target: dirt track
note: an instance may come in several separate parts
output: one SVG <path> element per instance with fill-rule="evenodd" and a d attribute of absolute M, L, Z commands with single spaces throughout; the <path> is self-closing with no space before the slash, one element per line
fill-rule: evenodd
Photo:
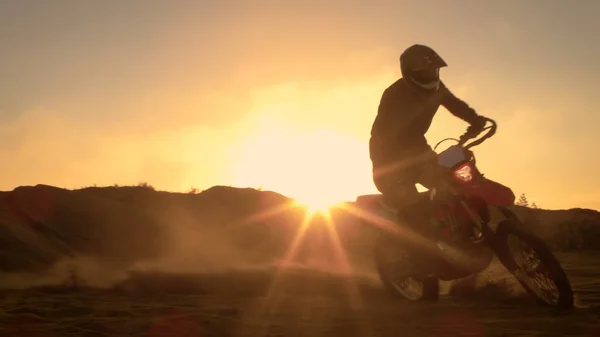
<path fill-rule="evenodd" d="M 505 286 L 488 286 L 465 292 L 460 296 L 443 296 L 440 302 L 432 304 L 417 304 L 389 299 L 376 282 L 368 278 L 347 278 L 306 269 L 291 268 L 274 278 L 274 271 L 264 269 L 204 276 L 157 274 L 140 274 L 107 290 L 80 289 L 76 290 L 54 288 L 3 292 L 0 302 L 0 336 L 461 336 L 574 336 L 600 336 L 600 291 L 599 276 L 600 259 L 582 254 L 561 255 L 575 289 L 577 308 L 565 314 L 539 307 L 518 293 L 511 293 Z"/>

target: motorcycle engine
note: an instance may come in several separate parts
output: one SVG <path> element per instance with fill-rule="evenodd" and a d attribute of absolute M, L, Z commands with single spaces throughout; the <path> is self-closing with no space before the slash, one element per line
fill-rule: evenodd
<path fill-rule="evenodd" d="M 483 238 L 482 232 L 477 229 L 476 221 L 481 221 L 485 222 L 489 221 L 489 211 L 483 201 L 475 200 L 465 200 L 457 197 L 449 200 L 434 203 L 432 212 L 433 216 L 433 223 L 439 231 L 444 241 L 451 242 L 457 242 L 465 240 L 475 243 L 481 241 Z"/>

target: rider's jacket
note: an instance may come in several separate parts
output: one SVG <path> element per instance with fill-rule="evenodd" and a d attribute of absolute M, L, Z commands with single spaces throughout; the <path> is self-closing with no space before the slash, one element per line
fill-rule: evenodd
<path fill-rule="evenodd" d="M 438 91 L 431 93 L 421 91 L 406 83 L 405 79 L 401 78 L 386 89 L 381 98 L 376 118 L 372 126 L 370 142 L 370 154 L 373 164 L 389 162 L 423 149 L 429 148 L 425 136 L 440 105 L 445 107 L 452 114 L 473 125 L 479 116 L 471 107 L 451 93 L 442 82 Z"/>

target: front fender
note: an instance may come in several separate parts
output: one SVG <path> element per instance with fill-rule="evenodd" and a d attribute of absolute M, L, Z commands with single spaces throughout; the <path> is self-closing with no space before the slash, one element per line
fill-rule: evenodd
<path fill-rule="evenodd" d="M 514 204 L 516 198 L 514 192 L 509 188 L 501 184 L 485 178 L 483 178 L 479 183 L 471 185 L 463 186 L 461 188 L 465 195 L 469 198 L 480 198 L 485 201 L 488 205 L 500 207 L 503 206 L 510 206 Z"/>

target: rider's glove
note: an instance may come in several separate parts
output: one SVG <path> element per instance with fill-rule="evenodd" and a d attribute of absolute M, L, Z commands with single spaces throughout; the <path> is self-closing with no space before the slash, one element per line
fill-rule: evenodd
<path fill-rule="evenodd" d="M 474 137 L 480 134 L 483 130 L 486 124 L 487 120 L 485 117 L 481 116 L 477 116 L 470 124 L 470 125 L 467 130 L 467 133 L 474 136 Z"/>
<path fill-rule="evenodd" d="M 470 124 L 465 133 L 460 138 L 460 142 L 463 143 L 470 139 L 477 137 L 483 130 L 487 122 L 486 118 L 482 116 L 477 116 Z"/>
<path fill-rule="evenodd" d="M 472 121 L 471 122 L 469 127 L 468 127 L 466 132 L 464 136 L 471 138 L 477 137 L 483 130 L 485 126 L 487 121 L 485 117 L 481 116 L 479 116 Z"/>

